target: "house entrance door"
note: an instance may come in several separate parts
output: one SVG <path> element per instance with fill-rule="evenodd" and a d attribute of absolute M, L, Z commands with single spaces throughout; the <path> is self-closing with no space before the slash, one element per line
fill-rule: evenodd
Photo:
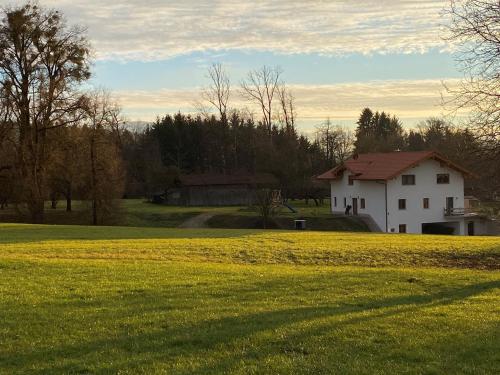
<path fill-rule="evenodd" d="M 473 223 L 472 221 L 468 223 L 467 230 L 469 236 L 474 236 L 474 221 Z"/>
<path fill-rule="evenodd" d="M 352 198 L 353 214 L 353 215 L 357 215 L 358 213 L 358 199 L 356 198 Z"/>

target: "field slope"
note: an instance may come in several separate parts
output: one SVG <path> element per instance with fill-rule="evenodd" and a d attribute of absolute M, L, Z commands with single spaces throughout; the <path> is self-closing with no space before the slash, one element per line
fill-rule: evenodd
<path fill-rule="evenodd" d="M 259 374 L 395 374 L 500 374 L 500 238 L 475 238 L 347 233 L 224 230 L 195 230 L 119 227 L 41 226 L 0 223 L 0 374 L 80 373 Z"/>

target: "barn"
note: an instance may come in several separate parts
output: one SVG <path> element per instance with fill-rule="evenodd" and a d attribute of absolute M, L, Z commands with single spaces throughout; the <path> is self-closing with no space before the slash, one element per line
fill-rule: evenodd
<path fill-rule="evenodd" d="M 201 206 L 220 206 L 243 205 L 251 205 L 256 203 L 256 197 L 255 193 L 256 189 L 265 188 L 276 188 L 278 185 L 278 181 L 274 175 L 268 173 L 250 174 L 224 174 L 204 173 L 202 174 L 188 174 L 179 176 L 179 184 L 174 188 L 168 189 L 164 197 L 164 203 L 170 205 Z"/>

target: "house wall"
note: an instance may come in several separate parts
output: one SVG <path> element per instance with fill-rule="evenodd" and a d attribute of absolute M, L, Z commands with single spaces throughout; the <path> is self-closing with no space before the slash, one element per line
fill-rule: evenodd
<path fill-rule="evenodd" d="M 445 217 L 444 212 L 447 197 L 454 197 L 454 208 L 464 208 L 464 180 L 462 174 L 434 160 L 427 160 L 414 167 L 403 172 L 403 174 L 415 174 L 415 185 L 402 185 L 402 179 L 401 175 L 387 182 L 387 231 L 397 233 L 401 224 L 406 224 L 407 233 L 422 233 L 422 223 L 442 223 L 451 227 L 455 228 L 455 234 L 466 234 L 466 219 L 458 216 L 452 217 Z M 358 214 L 366 214 L 370 215 L 382 231 L 386 231 L 386 214 L 385 182 L 365 181 L 354 180 L 352 185 L 348 184 L 349 171 L 345 171 L 340 179 L 331 181 L 332 213 L 341 214 L 345 213 L 344 196 L 347 200 L 347 204 L 352 205 L 352 198 L 358 198 Z M 436 175 L 440 173 L 447 173 L 451 176 L 449 184 L 437 184 Z M 406 199 L 406 210 L 398 210 L 398 199 Z M 429 198 L 429 209 L 423 209 L 423 198 Z M 361 209 L 360 199 L 365 198 L 366 209 Z M 334 197 L 337 197 L 337 206 L 334 206 Z"/>
<path fill-rule="evenodd" d="M 462 217 L 445 217 L 444 212 L 447 197 L 454 197 L 454 208 L 464 208 L 464 180 L 462 174 L 434 160 L 427 160 L 402 173 L 415 175 L 415 185 L 402 185 L 402 174 L 387 182 L 388 196 L 388 232 L 399 232 L 399 224 L 406 224 L 408 233 L 422 233 L 422 223 L 447 223 L 456 228 L 455 234 L 465 234 L 465 224 Z M 436 174 L 445 173 L 450 175 L 450 184 L 436 184 Z M 406 210 L 398 210 L 398 199 L 406 199 Z M 429 209 L 423 209 L 423 198 L 429 198 Z"/>
<path fill-rule="evenodd" d="M 342 214 L 345 212 L 345 208 L 343 198 L 347 197 L 347 205 L 352 205 L 352 198 L 358 198 L 358 214 L 363 215 L 370 215 L 382 232 L 385 231 L 385 185 L 383 182 L 367 181 L 360 181 L 354 180 L 352 185 L 348 185 L 348 172 L 345 171 L 341 179 L 331 181 L 331 207 L 333 213 Z M 361 198 L 365 198 L 365 209 L 361 209 Z M 337 207 L 334 206 L 334 197 L 337 197 Z"/>

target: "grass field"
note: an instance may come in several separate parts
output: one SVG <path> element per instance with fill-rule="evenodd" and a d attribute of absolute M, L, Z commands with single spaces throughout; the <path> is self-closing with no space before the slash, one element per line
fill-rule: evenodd
<path fill-rule="evenodd" d="M 0 374 L 124 373 L 207 374 L 500 374 L 500 237 L 453 237 L 341 233 L 229 230 L 191 230 L 121 227 L 39 226 L 0 223 Z"/>
<path fill-rule="evenodd" d="M 189 219 L 201 214 L 208 213 L 214 216 L 206 223 L 211 228 L 244 229 L 262 228 L 262 221 L 255 207 L 230 206 L 216 207 L 198 207 L 170 206 L 153 204 L 141 199 L 125 199 L 116 201 L 116 208 L 113 215 L 106 220 L 106 225 L 121 226 L 152 227 L 175 228 Z M 362 221 L 355 218 L 333 217 L 330 212 L 329 201 L 320 206 L 316 207 L 312 201 L 308 204 L 303 200 L 290 202 L 298 210 L 295 214 L 285 208 L 281 209 L 273 220 L 270 227 L 282 229 L 293 229 L 293 219 L 305 218 L 308 224 L 308 228 L 314 230 L 341 231 L 369 231 Z M 92 222 L 89 202 L 73 201 L 73 212 L 65 212 L 65 202 L 60 201 L 56 209 L 50 209 L 50 202 L 46 202 L 45 223 L 52 224 L 88 225 Z M 29 219 L 25 208 L 21 207 L 18 213 L 12 205 L 0 212 L 0 222 L 28 222 Z"/>

